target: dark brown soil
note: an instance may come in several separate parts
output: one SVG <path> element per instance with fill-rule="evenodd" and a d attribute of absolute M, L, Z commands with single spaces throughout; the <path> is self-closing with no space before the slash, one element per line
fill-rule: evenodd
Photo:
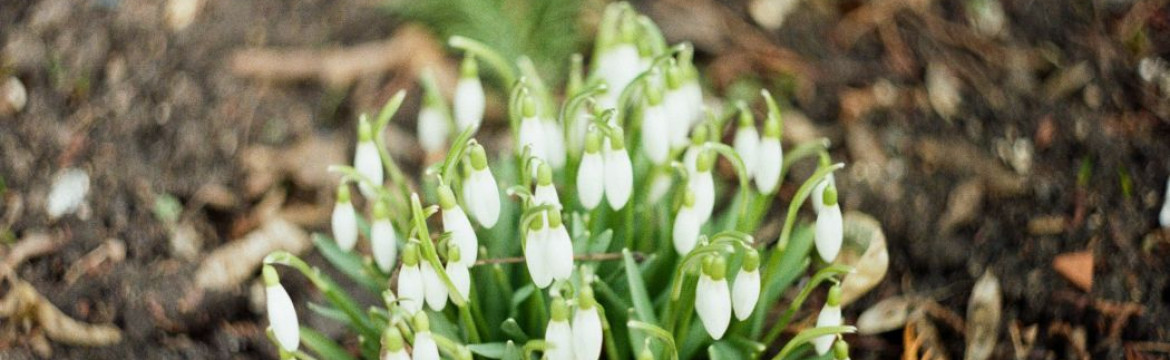
<path fill-rule="evenodd" d="M 882 285 L 846 311 L 850 321 L 876 301 L 898 295 L 927 295 L 962 319 L 974 280 L 989 269 L 1000 279 L 1005 303 L 996 358 L 1014 357 L 1011 329 L 1039 328 L 1027 358 L 1160 358 L 1170 346 L 1170 235 L 1158 230 L 1157 217 L 1170 168 L 1170 97 L 1138 77 L 1137 60 L 1149 56 L 1170 57 L 1170 9 L 1159 1 L 1003 1 L 1008 27 L 1003 38 L 983 39 L 969 28 L 963 1 L 913 2 L 900 6 L 851 1 L 805 1 L 779 30 L 770 32 L 754 26 L 745 3 L 667 1 L 638 5 L 658 21 L 671 40 L 694 39 L 713 88 L 729 92 L 746 82 L 776 88 L 805 119 L 789 116 L 789 141 L 823 135 L 834 141 L 834 157 L 851 165 L 838 179 L 845 207 L 873 214 L 881 221 L 889 241 L 892 268 Z M 331 87 L 312 81 L 270 84 L 235 76 L 227 63 L 234 50 L 258 46 L 322 49 L 387 39 L 395 32 L 395 20 L 370 0 L 287 2 L 271 0 L 205 2 L 193 25 L 176 32 L 165 26 L 163 0 L 4 0 L 0 8 L 0 77 L 14 75 L 27 87 L 29 102 L 20 113 L 0 119 L 0 238 L 10 245 L 35 232 L 46 232 L 64 243 L 57 251 L 25 262 L 16 272 L 67 314 L 87 323 L 110 323 L 125 331 L 122 343 L 100 349 L 52 344 L 53 359 L 274 358 L 246 282 L 236 290 L 189 299 L 195 267 L 207 253 L 256 227 L 254 208 L 270 189 L 288 189 L 291 202 L 311 209 L 328 207 L 328 187 L 283 176 L 259 188 L 244 158 L 251 148 L 290 146 L 326 137 L 333 148 L 349 153 L 354 114 L 373 109 L 397 87 L 394 72 L 369 76 L 347 87 Z M 86 170 L 92 179 L 87 211 L 52 221 L 44 212 L 44 199 L 56 171 L 70 166 Z M 195 257 L 186 259 L 172 252 L 170 226 L 154 215 L 157 198 L 175 196 L 185 207 L 181 217 L 204 239 Z M 925 87 L 931 66 L 946 66 L 957 80 L 961 103 L 945 120 L 929 101 L 940 90 Z M 1092 290 L 1080 290 L 1052 267 L 1056 256 L 1086 250 L 1093 252 Z M 126 259 L 90 269 L 77 283 L 64 280 L 70 268 L 109 238 L 125 242 Z M 849 338 L 858 359 L 898 357 L 903 352 L 903 332 Z M 0 359 L 36 358 L 27 333 L 0 332 Z M 937 320 L 946 356 L 963 357 L 963 332 Z M 408 139 L 413 125 L 401 120 L 396 135 Z M 305 296 L 307 284 L 292 281 L 294 297 Z M 404 151 L 408 168 L 419 162 L 417 151 Z M 1028 229 L 1046 218 L 1056 229 Z M 318 216 L 304 226 L 324 229 Z M 954 190 L 971 183 L 975 193 Z"/>

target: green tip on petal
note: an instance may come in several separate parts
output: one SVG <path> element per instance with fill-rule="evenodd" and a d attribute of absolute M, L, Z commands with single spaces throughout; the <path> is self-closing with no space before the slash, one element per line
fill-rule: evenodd
<path fill-rule="evenodd" d="M 419 311 L 413 316 L 413 321 L 416 333 L 423 332 L 430 332 L 429 319 L 425 311 Z"/>
<path fill-rule="evenodd" d="M 351 197 L 350 190 L 348 185 L 343 183 L 344 184 L 339 185 L 337 190 L 336 201 L 338 203 L 348 203 L 351 201 Z"/>
<path fill-rule="evenodd" d="M 715 151 L 710 149 L 703 149 L 700 153 L 696 159 L 696 170 L 703 173 L 711 171 L 714 165 L 716 159 L 715 155 Z"/>
<path fill-rule="evenodd" d="M 541 186 L 548 186 L 552 184 L 552 171 L 551 167 L 545 162 L 541 162 L 537 169 L 537 184 Z"/>
<path fill-rule="evenodd" d="M 475 143 L 471 145 L 470 151 L 470 155 L 471 164 L 474 170 L 483 170 L 487 168 L 487 164 L 486 153 L 483 147 L 479 143 Z"/>
<path fill-rule="evenodd" d="M 373 205 L 373 219 L 387 219 L 390 217 L 388 205 L 383 201 L 375 201 Z"/>
<path fill-rule="evenodd" d="M 632 44 L 636 42 L 638 35 L 638 27 L 636 17 L 634 11 L 625 11 L 620 21 L 620 41 L 624 43 Z"/>
<path fill-rule="evenodd" d="M 594 293 L 590 285 L 583 285 L 580 290 L 578 296 L 578 307 L 583 310 L 587 310 L 592 308 L 596 305 L 596 301 L 594 297 Z"/>
<path fill-rule="evenodd" d="M 726 261 L 722 256 L 710 255 L 704 260 L 703 267 L 703 272 L 714 280 L 723 280 L 726 276 Z"/>
<path fill-rule="evenodd" d="M 529 231 L 539 231 L 543 229 L 544 227 L 544 221 L 539 218 L 534 218 L 529 224 Z"/>
<path fill-rule="evenodd" d="M 279 277 L 275 269 L 270 265 L 264 265 L 262 269 L 262 274 L 266 287 L 279 286 Z"/>
<path fill-rule="evenodd" d="M 648 344 L 646 344 L 641 351 L 637 357 L 637 360 L 654 360 L 654 355 Z"/>
<path fill-rule="evenodd" d="M 746 102 L 740 101 L 736 103 L 739 110 L 739 114 L 738 123 L 739 127 L 755 127 L 755 120 L 750 108 L 747 106 Z"/>
<path fill-rule="evenodd" d="M 406 244 L 403 250 L 402 256 L 403 266 L 414 266 L 418 265 L 419 261 L 419 256 L 418 245 L 413 241 Z"/>
<path fill-rule="evenodd" d="M 450 186 L 446 185 L 441 185 L 438 190 L 438 194 L 440 207 L 444 210 L 448 210 L 453 209 L 456 205 L 456 198 Z"/>
<path fill-rule="evenodd" d="M 449 263 L 452 262 L 457 262 L 461 260 L 461 254 L 458 246 L 449 246 L 448 251 L 448 255 L 447 259 Z"/>
<path fill-rule="evenodd" d="M 695 200 L 695 195 L 693 191 L 688 187 L 684 187 L 683 202 L 684 207 L 693 207 Z"/>
<path fill-rule="evenodd" d="M 743 269 L 746 271 L 755 271 L 759 268 L 760 262 L 760 257 L 758 251 L 751 249 L 744 254 L 743 263 Z"/>
<path fill-rule="evenodd" d="M 649 78 L 646 77 L 644 86 L 646 98 L 650 106 L 655 106 L 661 103 L 663 98 L 663 93 L 660 87 L 657 83 L 653 81 Z"/>
<path fill-rule="evenodd" d="M 385 350 L 391 352 L 396 352 L 402 350 L 404 347 L 404 341 L 401 333 L 395 326 L 390 326 L 383 332 L 382 345 Z"/>
<path fill-rule="evenodd" d="M 373 140 L 373 131 L 367 115 L 363 114 L 359 117 L 358 126 L 358 142 L 361 143 L 371 141 Z"/>
<path fill-rule="evenodd" d="M 827 206 L 833 206 L 838 204 L 838 196 L 837 191 L 835 185 L 829 184 L 824 190 L 823 200 L 823 204 Z"/>
<path fill-rule="evenodd" d="M 598 153 L 601 149 L 602 141 L 602 136 L 598 130 L 592 128 L 586 133 L 585 144 L 585 153 L 592 154 Z"/>
<path fill-rule="evenodd" d="M 558 297 L 554 297 L 552 301 L 550 312 L 550 318 L 554 321 L 568 321 L 569 314 L 569 310 L 568 306 L 566 302 L 563 298 Z"/>
<path fill-rule="evenodd" d="M 529 95 L 522 98 L 522 113 L 524 118 L 530 118 L 536 116 L 537 110 L 536 105 L 536 101 L 534 97 Z"/>
<path fill-rule="evenodd" d="M 782 120 L 781 113 L 778 106 L 770 93 L 766 89 L 761 91 L 766 103 L 768 109 L 767 118 L 765 122 L 765 126 L 764 137 L 780 138 L 782 131 Z"/>
<path fill-rule="evenodd" d="M 478 78 L 478 66 L 476 61 L 473 55 L 467 54 L 464 58 L 461 63 L 460 70 L 460 76 L 463 78 Z"/>
<path fill-rule="evenodd" d="M 700 126 L 696 126 L 692 132 L 691 139 L 693 145 L 700 145 L 706 143 L 708 139 L 709 135 L 709 129 L 705 125 L 700 124 Z"/>
<path fill-rule="evenodd" d="M 832 349 L 835 359 L 840 360 L 844 360 L 849 358 L 849 347 L 847 343 L 842 339 L 838 338 L 835 342 Z"/>
<path fill-rule="evenodd" d="M 612 134 L 609 138 L 611 142 L 611 149 L 616 150 L 621 150 L 625 149 L 624 138 L 624 131 L 620 128 L 615 128 Z"/>
<path fill-rule="evenodd" d="M 839 306 L 842 294 L 842 289 L 839 284 L 835 284 L 835 285 L 831 287 L 828 293 L 827 299 L 826 303 L 830 306 Z"/>
<path fill-rule="evenodd" d="M 685 76 L 682 72 L 682 70 L 678 64 L 672 59 L 668 64 L 665 73 L 666 84 L 668 89 L 673 90 L 680 88 L 683 84 L 685 80 Z"/>

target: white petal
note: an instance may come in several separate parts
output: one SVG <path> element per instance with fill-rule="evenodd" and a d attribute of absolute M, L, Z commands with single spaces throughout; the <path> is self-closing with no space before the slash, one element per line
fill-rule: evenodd
<path fill-rule="evenodd" d="M 567 141 L 571 141 L 572 150 L 576 154 L 581 154 L 584 149 L 584 145 L 589 123 L 593 116 L 583 108 L 579 108 L 577 117 L 571 124 L 572 128 L 569 134 Z"/>
<path fill-rule="evenodd" d="M 563 135 L 562 127 L 555 121 L 542 121 L 544 129 L 545 147 L 547 157 L 546 159 L 552 168 L 558 170 L 564 167 L 566 159 L 566 147 Z"/>
<path fill-rule="evenodd" d="M 440 358 L 437 346 L 430 331 L 423 331 L 415 334 L 413 346 L 412 356 L 414 360 L 439 360 Z"/>
<path fill-rule="evenodd" d="M 652 204 L 656 203 L 664 197 L 670 191 L 673 184 L 671 175 L 667 173 L 660 173 L 662 172 L 656 174 L 651 184 L 648 197 L 648 201 Z"/>
<path fill-rule="evenodd" d="M 760 143 L 760 138 L 755 126 L 748 126 L 746 127 L 741 127 L 737 130 L 734 141 L 734 148 L 744 164 L 749 178 L 753 177 L 757 162 L 758 151 Z"/>
<path fill-rule="evenodd" d="M 1164 197 L 1164 203 L 1160 213 L 1159 220 L 1161 226 L 1165 228 L 1170 228 L 1170 177 L 1167 181 L 1167 186 L 1166 193 Z"/>
<path fill-rule="evenodd" d="M 625 150 L 621 150 L 605 149 L 605 168 L 604 172 L 605 184 L 605 193 L 607 201 L 611 208 L 615 210 L 619 210 L 623 208 L 628 201 L 632 191 L 632 166 L 628 155 Z"/>
<path fill-rule="evenodd" d="M 683 158 L 682 162 L 688 174 L 694 174 L 697 172 L 696 168 L 697 158 L 703 147 L 695 145 L 690 145 L 683 154 Z"/>
<path fill-rule="evenodd" d="M 559 197 L 554 186 L 550 184 L 551 185 L 537 185 L 533 197 L 536 206 L 545 205 L 552 205 L 555 207 L 560 207 Z"/>
<path fill-rule="evenodd" d="M 830 173 L 815 186 L 810 196 L 810 201 L 812 204 L 815 213 L 819 213 L 824 206 L 823 199 L 824 190 L 828 187 L 829 184 L 835 184 L 834 174 Z"/>
<path fill-rule="evenodd" d="M 602 327 L 600 317 L 596 306 L 586 310 L 578 309 L 574 312 L 572 326 L 574 359 L 578 360 L 594 360 L 600 357 L 602 345 Z"/>
<path fill-rule="evenodd" d="M 373 255 L 376 263 L 381 270 L 388 273 L 395 265 L 397 253 L 397 236 L 392 224 L 389 220 L 382 219 L 374 222 L 371 228 L 371 243 Z"/>
<path fill-rule="evenodd" d="M 428 307 L 435 311 L 441 311 L 445 308 L 448 297 L 448 289 L 446 285 L 442 280 L 438 273 L 429 262 L 420 258 L 420 267 L 424 290 L 424 296 Z"/>
<path fill-rule="evenodd" d="M 375 185 L 380 186 L 384 183 L 384 174 L 382 164 L 378 150 L 373 141 L 359 142 L 355 149 L 354 166 L 357 171 Z M 364 196 L 368 198 L 373 198 L 375 194 L 375 190 L 366 183 L 361 181 L 359 188 Z"/>
<path fill-rule="evenodd" d="M 760 293 L 760 275 L 758 269 L 750 272 L 741 269 L 736 276 L 732 291 L 733 312 L 738 320 L 746 320 L 751 314 L 758 301 Z"/>
<path fill-rule="evenodd" d="M 755 180 L 757 189 L 762 193 L 767 194 L 773 193 L 779 184 L 782 160 L 782 148 L 779 140 L 774 138 L 766 137 L 759 143 L 759 148 L 756 169 L 754 172 Z"/>
<path fill-rule="evenodd" d="M 694 207 L 698 223 L 702 224 L 707 222 L 711 217 L 715 200 L 714 187 L 712 174 L 709 170 L 708 172 L 701 172 L 693 173 L 691 177 L 689 186 L 695 197 Z"/>
<path fill-rule="evenodd" d="M 548 286 L 552 280 L 552 274 L 549 267 L 547 256 L 548 241 L 547 238 L 547 228 L 536 231 L 529 231 L 527 237 L 525 244 L 525 260 L 530 276 L 537 287 L 542 289 Z"/>
<path fill-rule="evenodd" d="M 568 280 L 572 273 L 573 267 L 573 247 L 570 236 L 565 226 L 561 226 L 550 230 L 546 249 L 549 260 L 548 267 L 554 280 Z"/>
<path fill-rule="evenodd" d="M 684 119 L 688 119 L 692 127 L 702 121 L 704 117 L 702 89 L 697 80 L 693 80 L 684 84 L 679 90 L 682 91 L 685 96 L 685 104 L 690 105 L 687 107 L 688 113 L 684 115 Z"/>
<path fill-rule="evenodd" d="M 548 345 L 545 355 L 549 359 L 565 359 L 572 360 L 574 355 L 572 345 L 573 340 L 572 329 L 567 321 L 550 321 L 546 327 L 545 340 Z"/>
<path fill-rule="evenodd" d="M 824 207 L 818 215 L 815 231 L 815 244 L 820 257 L 827 263 L 832 263 L 836 258 L 841 248 L 843 237 L 843 229 L 842 214 L 838 205 Z"/>
<path fill-rule="evenodd" d="M 544 160 L 548 159 L 545 136 L 546 136 L 542 122 L 538 117 L 529 117 L 521 120 L 520 128 L 518 137 L 517 148 L 517 153 L 522 153 L 526 146 L 531 146 L 531 155 L 537 158 Z"/>
<path fill-rule="evenodd" d="M 477 209 L 474 212 L 477 221 L 483 226 L 487 228 L 494 227 L 499 218 L 500 206 L 500 198 L 499 189 L 497 184 L 489 169 L 485 168 L 486 169 L 474 171 L 472 177 L 472 182 L 475 187 L 472 196 L 476 198 L 473 203 Z"/>
<path fill-rule="evenodd" d="M 335 240 L 340 248 L 344 251 L 351 251 L 355 245 L 358 239 L 358 226 L 356 220 L 355 210 L 351 202 L 347 202 L 336 203 L 332 215 L 332 229 Z"/>
<path fill-rule="evenodd" d="M 379 360 L 411 360 L 410 356 L 406 351 L 405 347 L 395 352 L 384 352 Z"/>
<path fill-rule="evenodd" d="M 695 246 L 700 230 L 701 224 L 697 219 L 697 215 L 692 207 L 690 208 L 684 206 L 680 208 L 673 225 L 673 243 L 676 250 L 680 255 L 687 255 Z"/>
<path fill-rule="evenodd" d="M 446 271 L 449 278 L 456 289 L 463 299 L 469 299 L 470 279 L 470 275 L 467 267 L 459 263 L 448 263 L 446 266 Z"/>
<path fill-rule="evenodd" d="M 454 113 L 460 133 L 469 127 L 478 129 L 482 121 L 485 105 L 485 96 L 481 83 L 478 78 L 461 78 L 457 84 L 454 101 Z"/>
<path fill-rule="evenodd" d="M 603 108 L 615 108 L 619 95 L 625 88 L 640 72 L 640 60 L 637 49 L 632 44 L 622 43 L 603 53 L 599 59 L 596 73 L 598 73 L 608 86 L 609 90 L 599 98 L 599 105 Z"/>
<path fill-rule="evenodd" d="M 671 147 L 677 149 L 685 147 L 689 144 L 688 136 L 692 128 L 690 119 L 690 106 L 687 102 L 687 95 L 681 88 L 667 91 L 664 96 L 663 104 L 668 113 L 669 125 L 669 134 Z"/>
<path fill-rule="evenodd" d="M 831 306 L 825 305 L 818 316 L 816 327 L 839 326 L 843 324 L 840 306 Z M 817 353 L 821 355 L 828 353 L 835 339 L 835 335 L 823 335 L 812 340 Z"/>
<path fill-rule="evenodd" d="M 705 274 L 700 276 L 696 291 L 696 300 L 695 309 L 709 335 L 714 339 L 721 339 L 729 325 L 732 311 L 729 289 L 726 279 L 714 280 Z"/>
<path fill-rule="evenodd" d="M 478 251 L 478 238 L 467 216 L 460 207 L 457 205 L 450 209 L 442 211 L 442 217 L 444 229 L 452 234 L 452 243 L 459 247 L 460 259 L 459 263 L 465 266 L 471 266 L 477 261 Z"/>
<path fill-rule="evenodd" d="M 422 147 L 426 152 L 431 153 L 442 151 L 450 132 L 450 126 L 440 110 L 429 107 L 424 107 L 419 113 L 417 126 L 419 142 Z"/>
<path fill-rule="evenodd" d="M 661 105 L 648 107 L 644 110 L 642 126 L 641 132 L 643 153 L 655 164 L 662 164 L 668 159 L 670 148 L 670 130 L 666 111 Z"/>
<path fill-rule="evenodd" d="M 591 210 L 597 207 L 600 203 L 604 194 L 604 182 L 598 180 L 604 178 L 604 162 L 601 153 L 595 153 L 593 154 L 585 154 L 582 158 L 576 181 L 579 200 L 584 207 Z"/>
<path fill-rule="evenodd" d="M 266 287 L 267 309 L 268 318 L 275 337 L 280 345 L 285 351 L 294 352 L 299 348 L 299 325 L 297 315 L 292 301 L 288 294 L 282 286 L 277 284 Z"/>
<path fill-rule="evenodd" d="M 398 281 L 397 294 L 399 298 L 399 304 L 407 314 L 414 314 L 421 310 L 425 301 L 425 294 L 424 283 L 421 271 L 418 265 L 414 266 L 403 266 L 399 272 Z"/>

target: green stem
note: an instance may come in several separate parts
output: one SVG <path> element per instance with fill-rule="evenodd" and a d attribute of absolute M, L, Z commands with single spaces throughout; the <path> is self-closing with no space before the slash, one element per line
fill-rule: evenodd
<path fill-rule="evenodd" d="M 829 174 L 844 167 L 844 163 L 839 163 L 834 165 L 820 168 L 807 180 L 801 185 L 790 204 L 783 229 L 778 239 L 777 249 L 782 251 L 786 248 L 800 207 L 808 197 L 815 186 L 824 178 Z"/>
<path fill-rule="evenodd" d="M 632 320 L 627 323 L 627 327 L 634 330 L 638 330 L 644 332 L 652 338 L 657 339 L 665 345 L 665 347 L 670 354 L 672 360 L 678 360 L 678 353 L 676 344 L 673 335 L 669 332 L 655 325 L 635 320 Z"/>
<path fill-rule="evenodd" d="M 812 341 L 812 340 L 821 336 L 832 335 L 856 332 L 856 328 L 852 326 L 833 326 L 831 327 L 820 327 L 809 329 L 802 331 L 784 346 L 778 354 L 772 360 L 779 360 L 784 359 L 799 346 Z"/>
<path fill-rule="evenodd" d="M 780 334 L 788 325 L 796 312 L 811 293 L 823 282 L 835 276 L 842 275 L 852 272 L 853 268 L 846 265 L 838 264 L 824 268 L 818 271 L 793 301 L 786 311 L 763 339 L 763 343 L 768 344 L 773 343 Z"/>
<path fill-rule="evenodd" d="M 441 263 L 438 256 L 435 245 L 427 229 L 426 218 L 417 193 L 411 195 L 411 205 L 412 215 L 415 227 L 418 231 L 418 235 L 423 257 L 429 262 L 448 289 L 450 300 L 458 307 L 462 307 L 466 306 L 466 301 L 453 284 Z"/>
<path fill-rule="evenodd" d="M 457 35 L 449 39 L 448 44 L 453 47 L 473 54 L 485 60 L 499 74 L 506 84 L 511 84 L 515 82 L 516 78 L 515 71 L 507 60 L 501 54 L 485 44 L 475 40 Z"/>

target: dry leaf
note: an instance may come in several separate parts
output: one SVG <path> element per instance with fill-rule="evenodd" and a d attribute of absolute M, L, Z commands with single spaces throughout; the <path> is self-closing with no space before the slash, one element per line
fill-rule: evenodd
<path fill-rule="evenodd" d="M 843 306 L 852 303 L 867 293 L 883 280 L 888 270 L 889 258 L 885 237 L 879 222 L 871 216 L 860 212 L 849 211 L 844 215 L 844 225 L 845 243 L 839 262 L 854 267 L 855 271 L 845 276 L 842 285 L 842 296 L 841 301 Z"/>
<path fill-rule="evenodd" d="M 1091 291 L 1093 279 L 1093 270 L 1094 264 L 1092 251 L 1081 251 L 1079 252 L 1067 253 L 1059 255 L 1053 260 L 1053 268 L 1059 273 L 1079 288 L 1087 292 Z"/>
<path fill-rule="evenodd" d="M 856 324 L 859 334 L 864 335 L 872 335 L 886 332 L 898 329 L 905 326 L 911 310 L 912 310 L 917 302 L 915 298 L 900 296 L 895 296 L 881 301 L 867 309 L 858 317 Z"/>
<path fill-rule="evenodd" d="M 993 355 L 998 338 L 1002 307 L 1002 295 L 998 279 L 988 270 L 975 284 L 968 306 L 966 326 L 967 342 L 965 360 L 984 360 L 989 358 Z"/>
<path fill-rule="evenodd" d="M 200 265 L 195 274 L 195 284 L 203 290 L 225 290 L 236 286 L 251 277 L 259 267 L 264 257 L 273 251 L 284 250 L 294 254 L 300 254 L 308 250 L 310 246 L 308 235 L 303 229 L 280 217 L 269 217 L 262 226 L 242 238 L 214 250 Z"/>

